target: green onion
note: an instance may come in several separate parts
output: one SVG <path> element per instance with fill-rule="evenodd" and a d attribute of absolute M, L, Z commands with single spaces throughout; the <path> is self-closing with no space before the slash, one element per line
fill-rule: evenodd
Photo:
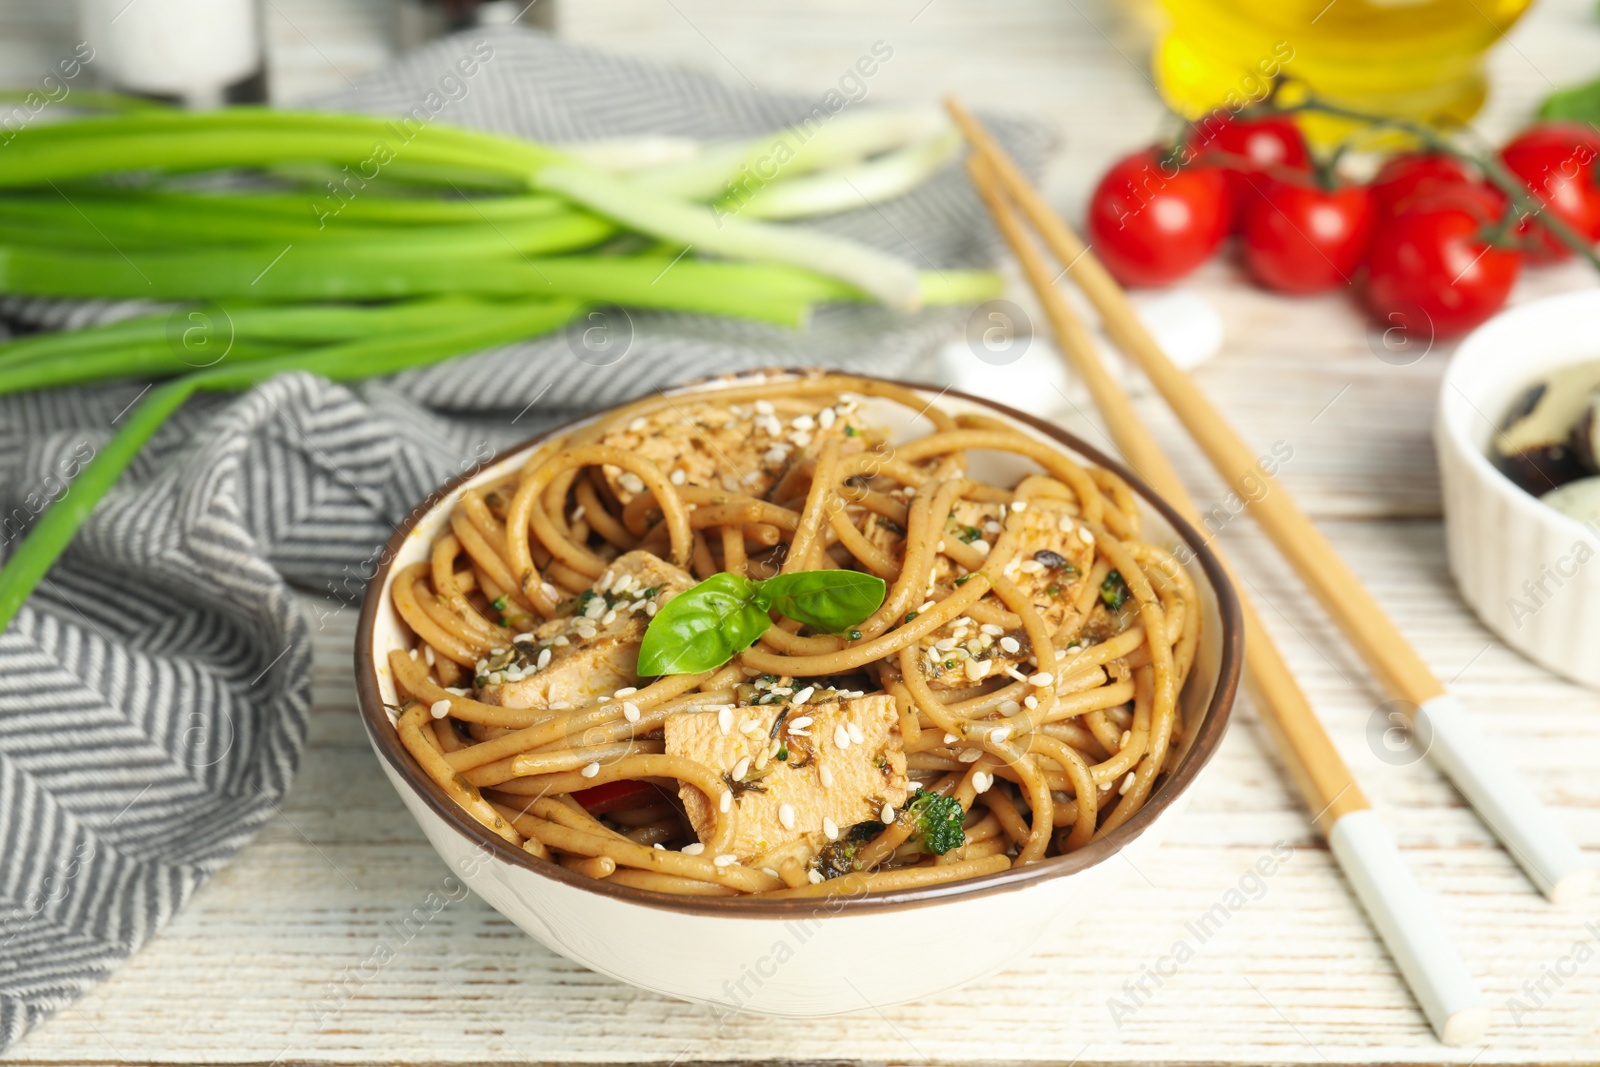
<path fill-rule="evenodd" d="M 577 302 L 556 300 L 520 308 L 482 324 L 397 339 L 388 337 L 358 341 L 236 364 L 231 361 L 156 386 L 141 400 L 104 448 L 84 467 L 72 484 L 72 489 L 44 512 L 0 571 L 0 629 L 5 628 L 98 503 L 148 440 L 183 402 L 197 391 L 237 390 L 250 387 L 283 372 L 308 371 L 337 381 L 388 374 L 560 328 L 578 308 Z"/>
<path fill-rule="evenodd" d="M 958 131 L 948 130 L 941 136 L 879 157 L 854 167 L 767 184 L 742 201 L 736 193 L 723 198 L 724 208 L 753 218 L 786 219 L 844 211 L 885 201 L 916 187 L 956 157 L 963 142 Z"/>

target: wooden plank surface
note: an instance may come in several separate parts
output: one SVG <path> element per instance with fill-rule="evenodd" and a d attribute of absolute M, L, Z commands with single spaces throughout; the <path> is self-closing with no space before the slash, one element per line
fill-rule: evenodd
<path fill-rule="evenodd" d="M 354 718 L 349 647 L 355 612 L 337 613 L 317 635 L 316 714 L 303 770 L 282 812 L 152 945 L 13 1051 L 11 1063 L 861 1062 L 872 1063 L 1516 1063 L 1592 1061 L 1600 1048 L 1600 929 L 1597 905 L 1548 906 L 1434 770 L 1371 739 L 1383 695 L 1245 518 L 1221 532 L 1297 673 L 1443 914 L 1496 1012 L 1486 1049 L 1440 1049 L 1273 764 L 1248 704 L 1159 862 L 1127 871 L 1124 894 L 1103 912 L 1051 931 L 1033 955 L 980 986 L 923 1003 L 813 1023 L 727 1018 L 610 982 L 545 951 L 473 897 L 451 903 L 380 968 L 367 965 L 397 923 L 446 873 L 383 779 Z M 1493 640 L 1462 605 L 1446 573 L 1429 430 L 1445 346 L 1404 368 L 1381 361 L 1344 296 L 1290 301 L 1257 293 L 1221 262 L 1191 283 L 1224 315 L 1228 345 L 1199 380 L 1253 443 L 1294 447 L 1282 476 L 1521 771 L 1590 850 L 1600 846 L 1600 698 L 1552 678 Z M 890 41 L 896 54 L 873 84 L 874 99 L 928 99 L 955 90 L 973 103 L 1035 114 L 1061 129 L 1066 147 L 1049 172 L 1049 193 L 1072 213 L 1107 160 L 1155 135 L 1160 117 L 1144 76 L 1148 13 L 1134 6 L 1078 0 L 1018 0 L 1014 3 L 670 0 L 572 0 L 561 9 L 562 31 L 579 40 L 782 87 L 820 92 L 874 40 Z M 275 0 L 266 7 L 276 99 L 289 103 L 357 77 L 387 57 L 380 0 Z M 1592 74 L 1600 40 L 1590 0 L 1540 3 L 1493 59 L 1497 90 L 1481 125 L 1495 137 L 1513 126 L 1548 87 Z M 26 85 L 33 60 L 71 38 L 68 16 L 17 0 L 0 0 L 0 76 Z M 1253 862 L 1281 842 L 1294 850 L 1279 872 L 1203 944 L 1186 927 L 1236 887 Z M 1224 495 L 1158 406 L 1145 409 L 1202 503 Z M 1576 266 L 1526 278 L 1516 298 L 1595 284 Z M 1183 939 L 1195 956 L 1175 969 L 1167 958 Z M 1062 410 L 1062 421 L 1096 439 L 1077 413 Z"/>

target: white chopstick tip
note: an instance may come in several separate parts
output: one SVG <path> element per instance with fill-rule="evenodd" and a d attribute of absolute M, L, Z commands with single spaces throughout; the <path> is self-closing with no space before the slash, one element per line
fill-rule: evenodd
<path fill-rule="evenodd" d="M 1456 1011 L 1446 1018 L 1438 1032 L 1439 1039 L 1445 1045 L 1455 1047 L 1480 1044 L 1486 1035 L 1491 1017 L 1491 1010 L 1487 1004 Z"/>
<path fill-rule="evenodd" d="M 1554 881 L 1547 895 L 1552 904 L 1561 905 L 1573 904 L 1588 898 L 1593 892 L 1597 873 L 1594 867 L 1586 867 L 1570 871 Z"/>

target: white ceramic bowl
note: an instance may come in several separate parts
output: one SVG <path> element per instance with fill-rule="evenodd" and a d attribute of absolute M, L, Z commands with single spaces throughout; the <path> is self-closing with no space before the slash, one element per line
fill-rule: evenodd
<path fill-rule="evenodd" d="M 925 997 L 989 974 L 1028 949 L 1047 926 L 1067 911 L 1084 914 L 1116 887 L 1126 865 L 1106 862 L 1124 848 L 1137 864 L 1154 849 L 1183 804 L 1185 794 L 1221 741 L 1242 666 L 1242 631 L 1237 600 L 1203 539 L 1127 472 L 1069 435 L 1020 413 L 968 395 L 924 389 L 923 394 L 949 411 L 995 415 L 1092 462 L 1117 470 L 1144 499 L 1147 535 L 1160 542 L 1186 543 L 1185 559 L 1202 597 L 1203 635 L 1194 669 L 1182 696 L 1187 741 L 1176 770 L 1141 811 L 1120 828 L 1074 854 L 986 877 L 923 889 L 818 900 L 707 899 L 678 897 L 596 881 L 530 856 L 482 828 L 421 771 L 399 742 L 386 706 L 397 699 L 386 665 L 388 651 L 410 644 L 391 604 L 389 585 L 396 570 L 423 558 L 463 487 L 502 477 L 523 463 L 535 440 L 499 458 L 493 465 L 445 485 L 417 509 L 390 542 L 365 600 L 356 643 L 357 688 L 364 723 L 387 777 L 442 858 L 470 889 L 544 945 L 603 974 L 664 994 L 732 1010 L 801 1017 L 834 1014 Z M 698 390 L 782 376 L 788 372 L 764 372 L 695 385 Z M 897 408 L 907 436 L 925 433 L 932 426 Z M 974 473 L 1016 476 L 1024 468 L 984 470 L 979 454 Z M 959 945 L 933 931 L 962 931 Z"/>
<path fill-rule="evenodd" d="M 1600 289 L 1542 299 L 1501 313 L 1464 339 L 1443 379 L 1434 437 L 1441 471 L 1450 569 L 1464 599 L 1491 631 L 1529 658 L 1555 672 L 1590 687 L 1600 685 L 1600 532 L 1547 506 L 1502 475 L 1489 460 L 1493 437 L 1526 387 L 1561 365 L 1600 359 Z"/>

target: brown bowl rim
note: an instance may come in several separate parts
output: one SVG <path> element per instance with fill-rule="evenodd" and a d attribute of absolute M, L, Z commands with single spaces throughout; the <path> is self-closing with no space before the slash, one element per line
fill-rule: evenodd
<path fill-rule="evenodd" d="M 387 542 L 364 598 L 357 629 L 354 655 L 358 708 L 371 744 L 447 825 L 496 858 L 566 886 L 630 904 L 709 917 L 784 919 L 825 911 L 831 914 L 871 914 L 1011 891 L 1082 871 L 1107 860 L 1144 833 L 1189 787 L 1215 754 L 1230 718 L 1242 670 L 1244 631 L 1239 599 L 1218 558 L 1198 532 L 1133 472 L 1068 431 L 991 399 L 933 385 L 845 371 L 821 371 L 953 397 L 988 408 L 1036 430 L 1080 456 L 1116 473 L 1165 519 L 1195 557 L 1212 588 L 1221 624 L 1221 653 L 1218 678 L 1203 723 L 1183 764 L 1143 808 L 1117 829 L 1073 853 L 971 879 L 918 888 L 838 897 L 763 899 L 756 897 L 687 897 L 607 883 L 580 874 L 517 849 L 478 823 L 426 774 L 400 742 L 378 690 L 372 640 L 386 577 L 402 545 L 422 518 L 478 471 L 468 470 L 445 482 L 412 510 Z M 767 375 L 772 377 L 819 373 L 815 369 L 773 368 L 732 372 L 657 391 L 670 392 Z M 594 411 L 549 428 L 500 453 L 510 455 L 526 451 L 556 433 L 603 414 Z"/>

